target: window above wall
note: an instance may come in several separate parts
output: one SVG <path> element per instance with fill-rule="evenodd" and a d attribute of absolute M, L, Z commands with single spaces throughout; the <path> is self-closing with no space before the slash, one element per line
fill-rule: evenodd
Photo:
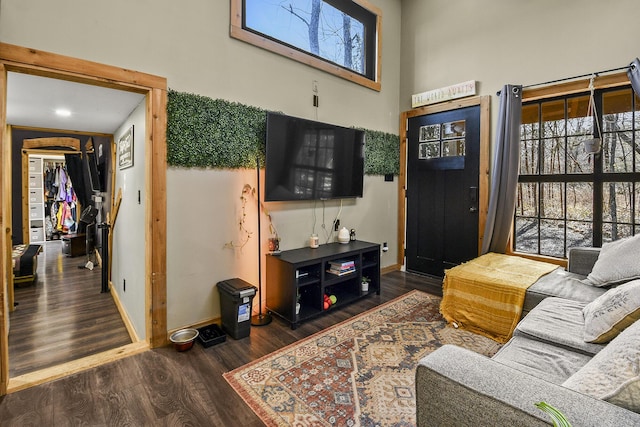
<path fill-rule="evenodd" d="M 249 43 L 375 90 L 381 90 L 380 74 L 381 11 L 364 0 L 345 1 L 341 0 L 231 0 L 231 36 Z"/>

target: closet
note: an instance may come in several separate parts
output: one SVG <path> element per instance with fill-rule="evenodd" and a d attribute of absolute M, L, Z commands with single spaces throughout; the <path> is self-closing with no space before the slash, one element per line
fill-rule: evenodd
<path fill-rule="evenodd" d="M 30 243 L 42 242 L 48 240 L 59 240 L 63 235 L 76 232 L 78 224 L 78 200 L 73 187 L 73 183 L 66 169 L 65 157 L 61 155 L 39 155 L 29 154 L 29 214 L 28 218 L 29 238 Z"/>

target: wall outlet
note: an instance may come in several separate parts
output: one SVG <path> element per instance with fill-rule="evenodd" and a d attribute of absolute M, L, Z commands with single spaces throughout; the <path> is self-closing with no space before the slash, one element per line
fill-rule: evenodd
<path fill-rule="evenodd" d="M 123 279 L 123 292 L 126 292 L 126 279 Z"/>
<path fill-rule="evenodd" d="M 340 220 L 338 219 L 336 219 L 334 223 L 334 231 L 338 231 L 339 229 L 340 224 Z"/>

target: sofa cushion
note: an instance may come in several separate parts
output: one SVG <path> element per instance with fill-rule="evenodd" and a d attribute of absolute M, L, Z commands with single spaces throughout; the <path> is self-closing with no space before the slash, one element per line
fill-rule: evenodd
<path fill-rule="evenodd" d="M 497 361 L 520 371 L 560 385 L 589 361 L 592 356 L 570 350 L 566 348 L 521 336 L 515 336 L 500 349 L 492 358 Z"/>
<path fill-rule="evenodd" d="M 633 236 L 606 243 L 603 245 L 597 260 L 591 272 L 587 277 L 585 283 L 597 286 L 603 286 L 612 285 L 625 282 L 636 278 L 640 278 L 640 264 L 638 261 L 638 254 L 640 254 L 640 234 Z"/>
<path fill-rule="evenodd" d="M 568 261 L 567 270 L 569 271 L 586 277 L 592 270 L 598 257 L 601 248 L 597 247 L 571 247 L 568 251 Z"/>
<path fill-rule="evenodd" d="M 549 297 L 544 300 L 521 320 L 514 331 L 514 336 L 523 336 L 561 346 L 589 355 L 595 354 L 603 348 L 603 344 L 588 343 L 583 340 L 584 328 L 584 319 L 582 310 L 588 303 L 553 297 Z"/>
<path fill-rule="evenodd" d="M 588 342 L 601 343 L 607 343 L 630 325 L 640 318 L 640 280 L 634 280 L 609 290 L 604 294 L 585 306 L 583 312 L 585 321 L 584 340 Z"/>
<path fill-rule="evenodd" d="M 590 361 L 576 373 L 563 383 L 564 387 L 595 397 L 636 412 L 640 412 L 640 322 L 636 322 L 622 332 Z"/>
<path fill-rule="evenodd" d="M 606 292 L 607 289 L 593 286 L 583 283 L 585 276 L 569 272 L 561 268 L 559 268 L 543 276 L 527 289 L 524 302 L 523 313 L 527 313 L 530 311 L 544 299 L 550 297 L 558 297 L 577 301 L 590 302 Z"/>

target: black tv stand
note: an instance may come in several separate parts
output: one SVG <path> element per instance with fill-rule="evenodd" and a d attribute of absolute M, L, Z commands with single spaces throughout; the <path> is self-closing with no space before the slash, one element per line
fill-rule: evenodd
<path fill-rule="evenodd" d="M 267 256 L 266 269 L 266 306 L 268 311 L 289 322 L 293 330 L 302 322 L 324 314 L 373 293 L 380 294 L 380 245 L 362 241 L 351 241 L 347 244 L 333 243 L 322 245 L 314 249 L 308 247 L 293 250 L 283 251 L 276 256 Z M 353 271 L 342 274 L 331 274 L 331 265 L 342 261 L 347 262 L 353 261 L 354 267 Z M 336 302 L 327 309 L 324 308 L 324 294 L 336 296 Z M 365 275 L 370 280 L 367 291 L 362 289 L 362 279 Z M 296 303 L 300 304 L 297 314 Z"/>

